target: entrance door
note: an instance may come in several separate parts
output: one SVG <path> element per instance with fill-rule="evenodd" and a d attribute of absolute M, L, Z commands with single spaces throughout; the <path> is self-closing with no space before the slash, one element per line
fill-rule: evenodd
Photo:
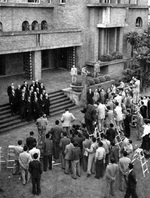
<path fill-rule="evenodd" d="M 5 75 L 5 55 L 0 55 L 0 75 Z"/>
<path fill-rule="evenodd" d="M 58 49 L 58 55 L 57 53 L 58 57 L 58 66 L 62 68 L 66 68 L 67 70 L 67 48 L 62 48 Z"/>
<path fill-rule="evenodd" d="M 42 50 L 42 69 L 47 68 L 49 68 L 49 51 L 47 50 Z"/>

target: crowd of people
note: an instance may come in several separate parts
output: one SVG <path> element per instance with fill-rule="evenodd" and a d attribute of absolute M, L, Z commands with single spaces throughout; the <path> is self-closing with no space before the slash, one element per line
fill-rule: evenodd
<path fill-rule="evenodd" d="M 60 119 L 55 121 L 55 125 L 51 129 L 47 129 L 47 125 L 48 121 L 43 114 L 36 122 L 38 129 L 38 139 L 36 140 L 33 136 L 34 132 L 30 132 L 30 137 L 27 138 L 25 147 L 21 147 L 22 141 L 18 142 L 18 146 L 15 147 L 17 166 L 18 168 L 19 165 L 22 173 L 22 181 L 24 186 L 29 181 L 29 177 L 25 177 L 25 174 L 31 173 L 33 187 L 32 194 L 40 194 L 40 179 L 42 172 L 42 163 L 44 172 L 45 171 L 53 169 L 53 161 L 60 162 L 61 166 L 65 174 L 70 174 L 73 179 L 78 179 L 82 174 L 82 170 L 86 172 L 88 178 L 94 173 L 96 180 L 105 177 L 106 184 L 105 197 L 109 197 L 109 194 L 115 196 L 116 189 L 115 184 L 118 177 L 118 183 L 120 191 L 125 191 L 125 198 L 132 197 L 138 197 L 136 193 L 136 177 L 133 168 L 132 160 L 134 151 L 134 146 L 132 140 L 130 139 L 130 126 L 134 121 L 137 133 L 137 140 L 141 140 L 144 129 L 144 122 L 146 118 L 149 118 L 149 107 L 150 101 L 148 97 L 139 97 L 140 89 L 139 91 L 140 81 L 133 77 L 132 82 L 127 86 L 121 80 L 119 86 L 117 87 L 113 84 L 107 91 L 98 89 L 93 92 L 90 88 L 88 91 L 87 96 L 87 107 L 82 110 L 84 118 L 80 125 L 75 125 L 74 122 L 76 118 L 67 108 Z M 122 136 L 122 142 L 118 147 L 117 135 Z M 39 172 L 35 173 L 34 168 Z M 134 115 L 136 119 L 132 119 Z"/>
<path fill-rule="evenodd" d="M 46 94 L 46 89 L 43 83 L 38 81 L 39 80 L 34 80 L 29 86 L 26 80 L 22 85 L 17 85 L 17 87 L 14 86 L 14 83 L 10 83 L 12 84 L 7 88 L 7 93 L 9 98 L 9 102 L 11 109 L 11 111 L 12 115 L 16 114 L 20 114 L 20 116 L 21 120 L 25 120 L 30 121 L 33 119 L 35 120 L 40 117 L 40 114 L 43 113 L 49 116 L 50 101 L 47 92 Z"/>

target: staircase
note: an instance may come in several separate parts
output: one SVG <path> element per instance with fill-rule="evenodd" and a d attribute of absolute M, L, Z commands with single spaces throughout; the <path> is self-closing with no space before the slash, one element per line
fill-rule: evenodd
<path fill-rule="evenodd" d="M 18 115 L 11 115 L 11 112 L 10 105 L 7 103 L 8 104 L 0 105 L 0 133 L 6 132 L 13 129 L 23 126 L 27 124 L 29 124 L 29 122 L 23 121 L 20 120 L 20 116 Z M 62 90 L 60 90 L 58 91 L 52 92 L 48 94 L 50 99 L 50 116 L 52 116 L 56 115 L 60 113 L 63 113 L 66 108 L 72 109 L 76 107 L 74 103 L 66 96 Z"/>

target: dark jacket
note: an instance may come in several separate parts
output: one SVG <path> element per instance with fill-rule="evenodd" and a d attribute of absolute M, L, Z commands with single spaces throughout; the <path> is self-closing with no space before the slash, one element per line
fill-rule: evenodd
<path fill-rule="evenodd" d="M 71 152 L 71 158 L 72 162 L 74 160 L 80 160 L 81 154 L 81 149 L 78 147 L 74 147 Z"/>
<path fill-rule="evenodd" d="M 89 103 L 85 111 L 85 119 L 92 121 L 95 121 L 96 117 L 96 110 L 94 106 L 90 104 Z"/>
<path fill-rule="evenodd" d="M 36 141 L 36 139 L 31 136 L 26 139 L 26 144 L 30 151 L 33 147 L 33 145 Z"/>
<path fill-rule="evenodd" d="M 49 139 L 46 139 L 44 143 L 44 155 L 52 155 L 53 153 L 53 141 Z"/>
<path fill-rule="evenodd" d="M 133 170 L 129 173 L 128 177 L 127 188 L 130 189 L 136 189 L 136 184 L 137 184 L 135 172 Z"/>
<path fill-rule="evenodd" d="M 37 178 L 39 178 L 41 176 L 42 172 L 42 167 L 41 162 L 37 160 L 34 160 L 30 162 L 29 165 L 29 171 L 32 177 Z"/>

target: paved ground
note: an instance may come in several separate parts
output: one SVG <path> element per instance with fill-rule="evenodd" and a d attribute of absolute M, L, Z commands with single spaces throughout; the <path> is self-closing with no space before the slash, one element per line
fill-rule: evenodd
<path fill-rule="evenodd" d="M 74 181 L 69 175 L 65 175 L 60 167 L 61 166 L 55 166 L 52 171 L 48 171 L 47 173 L 43 173 L 41 182 L 42 194 L 37 197 L 46 198 L 103 198 L 104 191 L 105 187 L 105 178 L 99 180 L 95 179 L 93 174 L 90 178 L 86 178 L 86 174 L 82 170 L 81 177 Z M 0 180 L 0 184 L 4 190 L 4 193 L 0 193 L 0 197 L 11 198 L 29 198 L 36 197 L 31 194 L 31 183 L 29 183 L 25 186 L 22 186 L 20 179 L 19 181 L 20 176 L 13 176 L 10 170 L 6 170 L 4 166 L 2 168 Z M 11 131 L 5 134 L 0 134 L 0 145 L 4 150 L 4 154 L 6 154 L 6 148 L 10 145 L 15 145 L 18 140 L 21 139 L 25 142 L 25 140 L 31 130 L 35 131 L 35 135 L 37 138 L 37 131 L 35 123 L 30 124 L 30 125 L 17 129 Z M 149 198 L 150 190 L 149 186 L 150 182 L 150 174 L 147 174 L 145 178 L 143 177 L 141 168 L 139 162 L 135 163 L 136 172 L 138 176 L 138 190 L 139 198 Z M 72 111 L 74 115 L 75 115 L 77 119 L 76 123 L 80 123 L 83 118 L 83 114 L 80 112 L 80 108 Z M 50 118 L 49 119 L 48 131 L 56 119 L 60 119 L 61 115 Z M 134 144 L 140 145 L 140 142 L 136 142 L 136 132 L 133 128 L 132 133 L 132 139 L 134 140 Z M 115 198 L 120 198 L 124 197 L 124 194 L 117 190 Z M 150 162 L 149 165 L 150 167 Z"/>
<path fill-rule="evenodd" d="M 37 197 L 46 198 L 103 198 L 104 191 L 105 187 L 105 178 L 99 180 L 95 179 L 93 174 L 90 178 L 86 178 L 86 174 L 82 170 L 81 177 L 74 181 L 69 175 L 65 175 L 59 166 L 55 166 L 52 171 L 48 171 L 47 173 L 43 173 L 41 182 L 42 194 Z M 10 170 L 5 169 L 3 165 L 0 178 L 0 187 L 4 188 L 4 193 L 0 193 L 0 198 L 29 198 L 36 197 L 31 194 L 31 183 L 27 184 L 26 186 L 22 186 L 19 176 L 13 176 Z M 60 72 L 56 71 L 45 71 L 43 74 L 43 78 L 42 80 L 46 86 L 48 92 L 68 87 L 70 83 L 70 75 L 68 71 L 61 70 Z M 22 139 L 24 142 L 30 131 L 34 131 L 37 138 L 37 131 L 35 123 L 33 123 L 28 125 L 21 128 L 10 131 L 4 134 L 0 134 L 0 146 L 4 149 L 4 154 L 6 157 L 7 149 L 8 145 L 15 145 L 19 139 Z M 136 160 L 135 167 L 138 179 L 137 191 L 138 191 L 139 198 L 149 198 L 150 192 L 150 187 L 149 189 L 150 181 L 150 174 L 146 174 L 145 178 L 143 177 L 141 168 L 140 163 Z M 15 82 L 16 85 L 23 82 L 23 77 L 17 77 L 5 78 L 5 80 L 0 79 L 0 89 L 1 97 L 0 104 L 8 102 L 6 92 L 7 87 L 11 82 Z M 72 111 L 77 119 L 76 123 L 80 123 L 83 118 L 83 114 L 80 112 L 80 108 Z M 49 118 L 48 130 L 50 129 L 56 119 L 60 119 L 61 115 Z M 136 132 L 133 128 L 131 138 L 134 142 L 134 146 L 136 144 L 140 145 L 140 142 L 136 142 Z M 123 198 L 125 195 L 116 189 L 116 194 L 114 198 Z M 145 95 L 150 95 L 150 89 L 144 94 Z M 150 167 L 150 162 L 148 162 L 148 166 Z"/>

